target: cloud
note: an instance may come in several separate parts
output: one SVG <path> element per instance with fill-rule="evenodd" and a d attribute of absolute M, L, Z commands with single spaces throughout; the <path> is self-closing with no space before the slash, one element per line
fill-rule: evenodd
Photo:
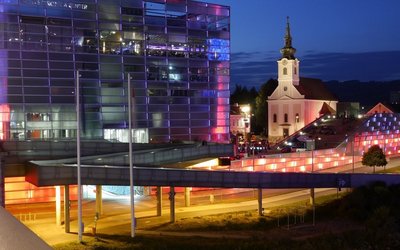
<path fill-rule="evenodd" d="M 326 81 L 331 80 L 345 81 L 348 80 L 373 81 L 384 81 L 400 79 L 400 61 L 396 60 L 400 57 L 400 51 L 385 51 L 354 53 L 344 53 L 324 52 L 308 51 L 299 57 L 300 63 L 300 75 L 304 77 L 309 77 L 318 78 Z M 231 70 L 231 86 L 235 86 L 236 84 L 258 88 L 269 79 L 277 77 L 277 65 L 276 61 L 281 57 L 276 51 L 261 51 L 248 53 L 244 52 L 236 53 L 232 53 Z"/>

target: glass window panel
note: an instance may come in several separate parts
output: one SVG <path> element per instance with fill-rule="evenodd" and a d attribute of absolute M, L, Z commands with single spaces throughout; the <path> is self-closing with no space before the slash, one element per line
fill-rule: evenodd
<path fill-rule="evenodd" d="M 51 102 L 54 103 L 75 103 L 75 96 L 51 96 Z"/>
<path fill-rule="evenodd" d="M 17 69 L 8 69 L 8 74 L 7 76 L 7 72 L 1 72 L 0 70 L 0 75 L 11 77 L 21 77 L 21 70 Z"/>
<path fill-rule="evenodd" d="M 73 79 L 69 80 L 65 79 L 51 79 L 50 81 L 50 85 L 53 86 L 73 86 L 75 85 L 75 81 Z"/>
<path fill-rule="evenodd" d="M 73 55 L 70 53 L 49 53 L 49 58 L 50 60 L 67 61 L 72 61 L 73 59 Z"/>
<path fill-rule="evenodd" d="M 95 20 L 96 18 L 96 13 L 94 12 L 77 11 L 76 11 L 73 12 L 73 17 L 77 19 L 90 19 Z"/>
<path fill-rule="evenodd" d="M 72 20 L 70 19 L 54 18 L 52 17 L 47 19 L 47 25 L 62 26 L 71 26 L 72 22 Z"/>
<path fill-rule="evenodd" d="M 33 96 L 25 95 L 25 102 L 28 103 L 48 103 L 49 101 L 49 97 L 47 96 Z"/>
<path fill-rule="evenodd" d="M 170 126 L 175 127 L 188 127 L 189 125 L 189 121 L 187 120 L 171 120 L 170 122 Z"/>
<path fill-rule="evenodd" d="M 8 87 L 8 94 L 12 95 L 15 94 L 22 94 L 22 88 L 20 87 Z"/>
<path fill-rule="evenodd" d="M 24 87 L 24 94 L 27 95 L 49 95 L 49 90 L 48 88 L 40 87 Z"/>
<path fill-rule="evenodd" d="M 22 49 L 27 50 L 38 50 L 40 51 L 47 50 L 47 44 L 43 43 L 34 43 L 24 42 L 20 45 L 22 45 Z"/>
<path fill-rule="evenodd" d="M 51 95 L 75 95 L 75 88 L 71 87 L 73 88 L 66 88 L 56 87 L 52 87 L 51 90 Z"/>
<path fill-rule="evenodd" d="M 23 82 L 25 86 L 48 86 L 48 79 L 46 78 L 32 78 L 24 77 Z"/>
<path fill-rule="evenodd" d="M 48 26 L 48 33 L 49 37 L 54 36 L 59 36 L 70 37 L 72 33 L 72 29 L 69 27 L 62 27 L 52 26 Z"/>
<path fill-rule="evenodd" d="M 140 0 L 121 0 L 121 6 L 129 7 L 133 7 L 142 8 L 142 1 Z"/>
<path fill-rule="evenodd" d="M 9 103 L 22 103 L 23 101 L 23 96 L 21 95 L 17 95 L 19 96 L 8 96 L 7 98 Z"/>
<path fill-rule="evenodd" d="M 120 19 L 120 15 L 119 13 L 115 13 L 103 12 L 105 13 L 100 12 L 99 14 L 98 12 L 99 20 L 102 21 L 119 21 Z"/>
<path fill-rule="evenodd" d="M 22 86 L 22 79 L 20 78 L 8 78 L 8 85 L 11 86 Z"/>
<path fill-rule="evenodd" d="M 96 22 L 92 21 L 82 20 L 83 21 L 79 20 L 74 20 L 74 27 L 78 29 L 81 28 L 96 29 L 97 25 L 96 26 Z"/>
<path fill-rule="evenodd" d="M 23 70 L 23 76 L 26 77 L 48 77 L 48 71 L 46 70 L 37 70 L 29 69 L 27 70 Z"/>
<path fill-rule="evenodd" d="M 22 63 L 23 68 L 47 68 L 47 62 L 45 61 L 29 60 L 23 60 Z"/>
<path fill-rule="evenodd" d="M 62 70 L 51 70 L 50 73 L 50 77 L 55 78 L 73 78 L 74 76 L 74 71 Z"/>

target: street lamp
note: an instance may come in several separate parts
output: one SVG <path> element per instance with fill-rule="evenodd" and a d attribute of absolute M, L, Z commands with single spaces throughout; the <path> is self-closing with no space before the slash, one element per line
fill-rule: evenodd
<path fill-rule="evenodd" d="M 80 155 L 81 157 L 80 138 L 80 130 L 81 132 L 80 125 L 81 121 L 80 120 L 80 80 L 80 74 L 78 69 L 76 72 L 76 111 L 77 115 L 76 124 L 77 130 L 76 134 L 77 152 L 77 189 L 78 195 L 77 193 L 78 205 L 78 240 L 80 244 L 82 241 L 83 230 L 82 217 L 82 195 L 81 174 L 81 160 Z"/>
<path fill-rule="evenodd" d="M 251 110 L 250 105 L 247 104 L 240 107 L 241 110 L 244 115 L 243 122 L 244 120 L 244 138 L 245 144 L 246 146 L 247 137 L 247 133 L 250 132 L 250 122 L 249 115 Z"/>

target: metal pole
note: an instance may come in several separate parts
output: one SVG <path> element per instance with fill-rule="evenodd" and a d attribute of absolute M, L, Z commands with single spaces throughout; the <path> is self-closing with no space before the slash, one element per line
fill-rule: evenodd
<path fill-rule="evenodd" d="M 354 174 L 355 168 L 355 161 L 354 163 L 355 159 L 354 144 L 355 137 L 353 137 L 352 142 L 352 171 Z"/>
<path fill-rule="evenodd" d="M 135 221 L 134 200 L 134 192 L 133 177 L 133 173 L 132 144 L 132 113 L 131 115 L 132 110 L 131 101 L 132 97 L 131 88 L 131 77 L 129 72 L 128 75 L 128 122 L 129 126 L 128 133 L 129 153 L 129 166 L 130 172 L 129 170 L 130 176 L 130 189 L 131 209 L 130 208 L 131 216 L 131 238 L 135 237 Z"/>
<path fill-rule="evenodd" d="M 81 152 L 80 145 L 80 85 L 79 80 L 80 76 L 79 69 L 76 73 L 76 106 L 77 120 L 76 118 L 77 124 L 76 123 L 77 129 L 77 135 L 76 133 L 77 141 L 77 169 L 78 201 L 78 235 L 79 241 L 81 244 L 82 240 L 83 229 L 82 226 L 83 226 L 82 221 L 82 197 L 81 176 L 81 167 L 80 150 Z"/>

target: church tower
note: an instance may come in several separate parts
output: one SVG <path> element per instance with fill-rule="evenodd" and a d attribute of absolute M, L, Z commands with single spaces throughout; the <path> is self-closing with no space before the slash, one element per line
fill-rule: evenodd
<path fill-rule="evenodd" d="M 276 141 L 293 134 L 298 131 L 306 125 L 314 121 L 321 116 L 321 112 L 325 114 L 323 107 L 328 105 L 331 108 L 328 110 L 335 110 L 337 101 L 335 97 L 330 93 L 321 80 L 304 77 L 300 78 L 299 73 L 299 60 L 295 57 L 296 49 L 292 47 L 292 38 L 290 32 L 289 18 L 287 18 L 286 29 L 284 40 L 284 47 L 280 50 L 282 57 L 277 61 L 278 67 L 278 85 L 273 92 L 268 98 L 268 135 L 270 141 Z"/>
<path fill-rule="evenodd" d="M 290 32 L 289 16 L 288 18 L 287 16 L 286 33 L 284 38 L 285 46 L 280 50 L 282 57 L 278 62 L 277 60 L 278 66 L 278 80 L 279 84 L 278 88 L 279 96 L 287 96 L 293 98 L 301 98 L 304 96 L 299 96 L 300 93 L 292 86 L 299 86 L 299 60 L 295 57 L 296 49 L 292 47 L 292 38 Z"/>

